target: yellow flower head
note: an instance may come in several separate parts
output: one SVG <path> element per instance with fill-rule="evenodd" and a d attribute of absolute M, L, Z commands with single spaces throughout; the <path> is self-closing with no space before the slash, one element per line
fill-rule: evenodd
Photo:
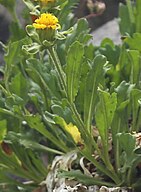
<path fill-rule="evenodd" d="M 49 29 L 53 29 L 54 30 L 60 28 L 60 26 L 58 22 L 59 22 L 57 17 L 56 17 L 53 15 L 49 13 L 45 13 L 41 14 L 41 15 L 38 19 L 37 18 L 33 24 L 33 26 L 37 29 L 47 29 L 45 28 Z"/>
<path fill-rule="evenodd" d="M 40 0 L 40 2 L 47 3 L 51 3 L 49 2 L 53 3 L 56 1 L 54 0 Z"/>
<path fill-rule="evenodd" d="M 76 144 L 77 143 L 82 143 L 81 135 L 77 127 L 71 123 L 67 124 L 65 124 L 65 128 L 68 133 L 70 133 L 70 134 L 74 140 Z"/>
<path fill-rule="evenodd" d="M 34 1 L 39 1 L 40 2 L 42 6 L 47 6 L 49 4 L 55 3 L 56 0 L 36 0 Z"/>

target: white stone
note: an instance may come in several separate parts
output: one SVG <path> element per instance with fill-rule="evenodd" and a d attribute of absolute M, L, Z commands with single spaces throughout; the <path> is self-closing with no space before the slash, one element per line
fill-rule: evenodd
<path fill-rule="evenodd" d="M 119 28 L 118 21 L 119 20 L 115 19 L 111 21 L 110 21 L 98 28 L 94 31 L 92 33 L 93 39 L 91 41 L 94 45 L 99 46 L 101 42 L 104 38 L 109 38 L 116 44 L 121 44 L 121 38 Z"/>

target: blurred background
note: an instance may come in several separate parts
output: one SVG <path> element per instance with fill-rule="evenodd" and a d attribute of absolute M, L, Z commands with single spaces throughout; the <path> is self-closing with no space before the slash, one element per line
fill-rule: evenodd
<path fill-rule="evenodd" d="M 77 18 L 81 18 L 84 17 L 88 20 L 91 31 L 92 32 L 96 30 L 101 26 L 106 23 L 118 17 L 118 11 L 119 3 L 125 3 L 125 0 L 80 0 L 78 5 L 75 9 L 74 11 Z M 11 17 L 6 9 L 1 5 L 0 6 L 0 41 L 4 42 L 4 44 L 7 40 L 9 36 L 9 24 L 11 21 Z M 21 11 L 24 7 L 22 0 L 17 0 L 17 11 L 19 14 L 19 18 L 20 16 L 22 21 Z M 111 25 L 111 31 L 113 27 Z"/>
<path fill-rule="evenodd" d="M 76 15 L 78 18 L 83 17 L 87 17 L 90 27 L 92 31 L 97 29 L 99 27 L 105 23 L 118 17 L 118 11 L 119 3 L 125 3 L 125 0 L 90 0 L 80 0 L 80 2 L 77 9 Z"/>

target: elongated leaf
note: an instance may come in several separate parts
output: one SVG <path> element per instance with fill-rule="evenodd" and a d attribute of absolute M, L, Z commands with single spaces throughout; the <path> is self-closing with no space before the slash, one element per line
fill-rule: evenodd
<path fill-rule="evenodd" d="M 127 155 L 127 163 L 129 159 L 130 156 L 131 159 L 130 160 L 133 158 L 134 160 L 135 156 L 133 153 L 134 153 L 135 145 L 136 141 L 134 136 L 129 133 L 122 133 L 120 134 L 119 132 L 118 137 L 121 149 L 124 150 Z M 130 161 L 128 162 L 132 163 Z"/>
<path fill-rule="evenodd" d="M 0 144 L 2 142 L 6 134 L 7 130 L 7 121 L 5 120 L 1 120 L 0 123 Z"/>
<path fill-rule="evenodd" d="M 36 114 L 38 115 L 27 115 L 26 114 L 25 119 L 30 127 L 36 130 L 42 134 L 46 137 L 51 139 L 51 140 L 55 137 L 52 137 L 51 133 L 49 133 L 46 129 L 46 128 L 41 119 L 40 115 Z"/>
<path fill-rule="evenodd" d="M 75 170 L 69 171 L 61 170 L 58 175 L 60 177 L 72 179 L 74 179 L 81 183 L 88 185 L 86 186 L 95 185 L 101 185 L 99 186 L 103 185 L 110 186 L 114 186 L 114 184 L 109 182 L 105 182 L 97 178 L 91 177 L 83 174 L 80 170 L 77 170 L 73 171 Z"/>
<path fill-rule="evenodd" d="M 128 99 L 131 92 L 134 87 L 134 85 L 126 82 L 127 81 L 122 81 L 118 87 L 116 88 L 115 89 L 116 92 L 118 96 L 118 108 L 122 102 L 127 100 Z"/>
<path fill-rule="evenodd" d="M 45 107 L 48 107 L 48 100 L 49 94 L 47 95 L 49 88 L 39 72 L 34 68 L 32 67 L 30 67 L 26 69 L 27 72 L 31 79 L 39 86 L 42 91 L 41 91 L 43 102 L 45 103 Z"/>
<path fill-rule="evenodd" d="M 74 43 L 72 42 L 78 41 L 84 44 L 85 43 L 89 42 L 87 41 L 91 39 L 91 35 L 89 33 L 89 27 L 88 23 L 86 19 L 82 18 L 83 19 L 79 19 L 77 23 L 74 25 L 74 29 L 71 35 L 67 37 L 66 44 L 66 49 L 68 49 L 68 47 L 72 44 Z"/>
<path fill-rule="evenodd" d="M 56 70 L 51 70 L 50 67 L 47 67 L 41 63 L 41 61 L 35 58 L 31 58 L 26 61 L 27 62 L 27 66 L 26 70 L 31 79 L 37 84 L 39 85 L 47 100 L 47 97 L 48 99 L 50 95 L 54 97 L 59 97 L 57 98 L 61 99 L 60 92 L 60 90 L 58 86 L 57 85 L 57 75 L 55 71 Z"/>
<path fill-rule="evenodd" d="M 66 69 L 67 79 L 67 91 L 70 102 L 72 102 L 74 101 L 78 91 L 79 83 L 81 72 L 81 68 L 83 60 L 84 50 L 83 45 L 76 41 L 71 46 L 68 52 L 67 59 L 67 65 Z"/>
<path fill-rule="evenodd" d="M 108 92 L 100 90 L 99 91 L 99 95 L 100 101 L 97 106 L 96 111 L 95 120 L 96 118 L 96 124 L 98 128 L 100 136 L 101 136 L 103 142 L 106 142 L 108 135 L 108 130 L 112 122 L 113 118 L 116 108 L 117 102 L 117 98 L 116 93 L 112 93 L 111 96 Z"/>
<path fill-rule="evenodd" d="M 97 106 L 96 110 L 96 114 L 95 116 L 96 124 L 99 132 L 100 138 L 101 136 L 101 141 L 103 148 L 103 152 L 105 160 L 105 161 L 107 165 L 111 170 L 112 165 L 110 161 L 109 152 L 108 154 L 109 148 L 108 142 L 109 134 L 109 129 L 112 123 L 113 118 L 115 113 L 117 102 L 117 97 L 116 93 L 112 93 L 110 96 L 110 93 L 107 92 L 99 89 L 99 95 L 100 101 Z"/>
<path fill-rule="evenodd" d="M 131 92 L 131 96 L 130 96 L 131 98 L 130 103 L 131 101 L 130 105 L 131 103 L 132 118 L 132 131 L 134 131 L 138 132 L 141 124 L 141 117 L 140 119 L 141 115 L 141 110 L 140 105 L 138 101 L 139 101 L 140 98 L 141 100 L 141 91 L 138 89 L 133 89 Z"/>
<path fill-rule="evenodd" d="M 136 167 L 140 164 L 140 158 L 141 158 L 140 154 L 136 153 L 136 139 L 135 135 L 131 135 L 130 133 L 120 133 L 116 136 L 118 136 L 119 144 L 120 149 L 121 153 L 119 156 L 120 156 L 120 162 L 121 168 L 119 169 L 122 175 L 128 175 L 130 175 L 126 178 L 125 179 L 125 182 L 133 181 L 135 171 Z M 138 180 L 138 177 L 135 179 Z M 128 171 L 128 174 L 127 173 Z"/>
<path fill-rule="evenodd" d="M 141 73 L 140 71 L 141 67 L 140 63 L 141 61 L 140 56 L 140 52 L 136 50 L 129 50 L 129 57 L 131 64 L 132 68 L 131 66 L 131 71 L 130 80 L 132 84 L 137 84 L 138 86 L 140 78 L 140 73 Z"/>
<path fill-rule="evenodd" d="M 103 67 L 106 62 L 106 60 L 105 56 L 99 55 L 94 60 L 92 64 L 92 67 L 87 76 L 85 87 L 84 94 L 84 121 L 87 128 L 90 131 L 91 124 L 92 118 L 94 114 L 95 106 L 97 98 L 97 92 L 98 86 L 99 84 L 103 84 L 104 78 L 104 72 Z"/>
<path fill-rule="evenodd" d="M 47 94 L 45 94 L 48 89 L 48 87 L 46 83 L 40 74 L 35 68 L 31 67 L 29 68 L 27 68 L 26 71 L 33 81 L 38 84 L 38 85 L 42 90 L 45 95 Z"/>
<path fill-rule="evenodd" d="M 34 150 L 37 151 L 42 151 L 49 152 L 57 154 L 63 154 L 63 153 L 54 149 L 52 149 L 43 145 L 40 144 L 35 141 L 30 139 L 31 138 L 27 138 L 27 136 L 23 134 L 17 133 L 11 131 L 9 132 L 8 133 L 5 139 L 4 138 L 5 142 L 19 143 L 20 146 L 24 146 L 25 148 L 29 148 Z"/>
<path fill-rule="evenodd" d="M 15 67 L 17 63 L 18 65 L 19 61 L 20 63 L 23 57 L 22 46 L 24 44 L 30 43 L 30 42 L 29 38 L 25 38 L 23 39 L 22 39 L 19 41 L 14 42 L 10 43 L 9 42 L 7 53 L 4 58 L 5 60 L 6 66 L 4 76 L 6 81 L 8 81 L 9 77 L 13 67 Z"/>
<path fill-rule="evenodd" d="M 141 34 L 139 33 L 134 33 L 132 37 L 127 37 L 124 41 L 129 45 L 130 49 L 134 49 L 140 51 L 141 53 L 141 44 L 138 42 L 141 42 Z"/>
<path fill-rule="evenodd" d="M 120 31 L 122 35 L 128 34 L 126 33 L 132 34 L 133 29 L 132 28 L 132 24 L 130 18 L 129 11 L 126 5 L 120 4 L 119 11 L 120 23 L 119 27 L 120 25 Z"/>
<path fill-rule="evenodd" d="M 141 33 L 141 21 L 140 23 L 141 17 L 141 1 L 140 0 L 136 0 L 136 23 L 135 21 L 136 25 L 136 32 L 137 32 Z"/>
<path fill-rule="evenodd" d="M 18 186 L 24 185 L 23 184 L 17 181 L 13 178 L 9 177 L 10 176 L 6 173 L 10 172 L 8 170 L 8 168 L 1 168 L 0 171 L 0 191 L 3 191 L 3 185 L 4 187 L 5 185 L 5 190 L 4 191 L 7 192 L 15 192 L 15 187 L 11 187 L 15 185 Z M 11 189 L 14 188 L 13 190 Z"/>
<path fill-rule="evenodd" d="M 111 44 L 107 42 L 107 44 L 105 41 L 105 45 L 101 47 L 100 48 L 99 50 L 102 55 L 106 56 L 106 57 L 108 61 L 108 62 L 114 66 L 116 66 L 118 62 L 120 53 L 120 47 L 118 46 L 114 46 L 113 48 L 112 44 Z"/>
<path fill-rule="evenodd" d="M 117 107 L 116 114 L 114 116 L 114 120 L 113 120 L 111 128 L 112 128 L 113 140 L 116 141 L 117 141 L 116 133 L 117 134 L 119 132 L 123 132 L 128 130 L 128 119 L 130 118 L 128 112 L 127 114 L 127 109 L 129 105 L 129 96 L 132 89 L 133 89 L 133 85 L 129 83 L 127 83 L 124 81 L 123 81 L 117 86 L 119 87 L 115 88 L 115 92 L 117 93 Z"/>
<path fill-rule="evenodd" d="M 81 70 L 81 77 L 80 81 L 79 90 L 78 94 L 76 98 L 76 106 L 78 110 L 79 114 L 84 114 L 84 100 L 85 96 L 84 91 L 85 93 L 85 89 L 86 85 L 85 87 L 87 76 L 88 73 L 91 68 L 90 64 L 87 59 L 85 54 L 85 57 L 82 69 Z M 87 49 L 87 50 L 90 55 L 89 49 Z M 92 61 L 94 57 L 95 56 L 92 56 Z"/>
<path fill-rule="evenodd" d="M 41 119 L 40 115 L 36 114 L 37 115 L 27 115 L 26 114 L 25 119 L 30 127 L 34 129 L 40 133 L 46 138 L 47 138 L 58 147 L 64 151 L 67 151 L 65 144 L 64 146 L 63 144 L 60 140 L 59 142 L 58 140 L 51 132 L 47 130 L 44 124 Z"/>
<path fill-rule="evenodd" d="M 8 66 L 9 68 L 12 64 L 13 65 L 19 62 L 21 59 L 22 54 L 21 53 L 22 49 L 22 45 L 27 44 L 31 42 L 29 39 L 30 38 L 23 38 L 25 39 L 21 39 L 20 41 L 13 42 L 8 45 L 8 50 L 6 56 L 5 54 L 5 59 L 6 63 Z"/>
<path fill-rule="evenodd" d="M 26 101 L 28 96 L 27 97 L 28 89 L 28 82 L 20 72 L 14 77 L 13 77 L 9 87 L 11 92 L 16 95 L 17 95 Z"/>

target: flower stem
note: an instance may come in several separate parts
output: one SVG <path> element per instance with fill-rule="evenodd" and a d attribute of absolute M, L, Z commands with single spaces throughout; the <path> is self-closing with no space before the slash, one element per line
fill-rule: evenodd
<path fill-rule="evenodd" d="M 85 127 L 84 123 L 81 118 L 80 114 L 78 112 L 76 107 L 74 103 L 69 101 L 69 98 L 67 93 L 66 78 L 61 66 L 61 64 L 55 49 L 53 48 L 55 47 L 49 47 L 48 50 L 50 56 L 56 70 L 58 75 L 59 82 L 61 87 L 65 93 L 65 96 L 67 100 L 71 111 L 75 118 L 76 123 L 80 130 L 83 138 L 85 138 L 85 144 L 90 147 L 89 148 L 90 150 L 92 145 L 93 145 L 95 149 L 101 157 L 103 160 L 103 157 L 99 149 L 97 144 L 94 140 L 92 136 L 90 134 Z M 90 143 L 90 139 L 91 137 L 91 141 Z"/>
<path fill-rule="evenodd" d="M 75 104 L 69 101 L 67 91 L 66 81 L 66 77 L 64 71 L 62 69 L 60 61 L 54 48 L 55 47 L 49 47 L 48 50 L 50 56 L 55 68 L 58 75 L 59 82 L 61 87 L 65 94 L 65 96 L 67 100 L 71 110 L 75 117 L 76 117 L 75 120 L 76 121 L 78 126 L 79 126 L 79 130 L 80 128 L 83 135 L 85 135 L 86 134 L 85 127 L 80 115 L 77 110 Z"/>
<path fill-rule="evenodd" d="M 55 68 L 57 73 L 58 73 L 58 76 L 61 87 L 64 91 L 65 92 L 65 96 L 67 96 L 66 87 L 66 83 L 65 78 L 66 80 L 65 74 L 62 69 L 61 66 L 61 64 L 56 52 L 53 46 L 52 46 L 48 48 L 48 51 L 50 56 Z"/>

